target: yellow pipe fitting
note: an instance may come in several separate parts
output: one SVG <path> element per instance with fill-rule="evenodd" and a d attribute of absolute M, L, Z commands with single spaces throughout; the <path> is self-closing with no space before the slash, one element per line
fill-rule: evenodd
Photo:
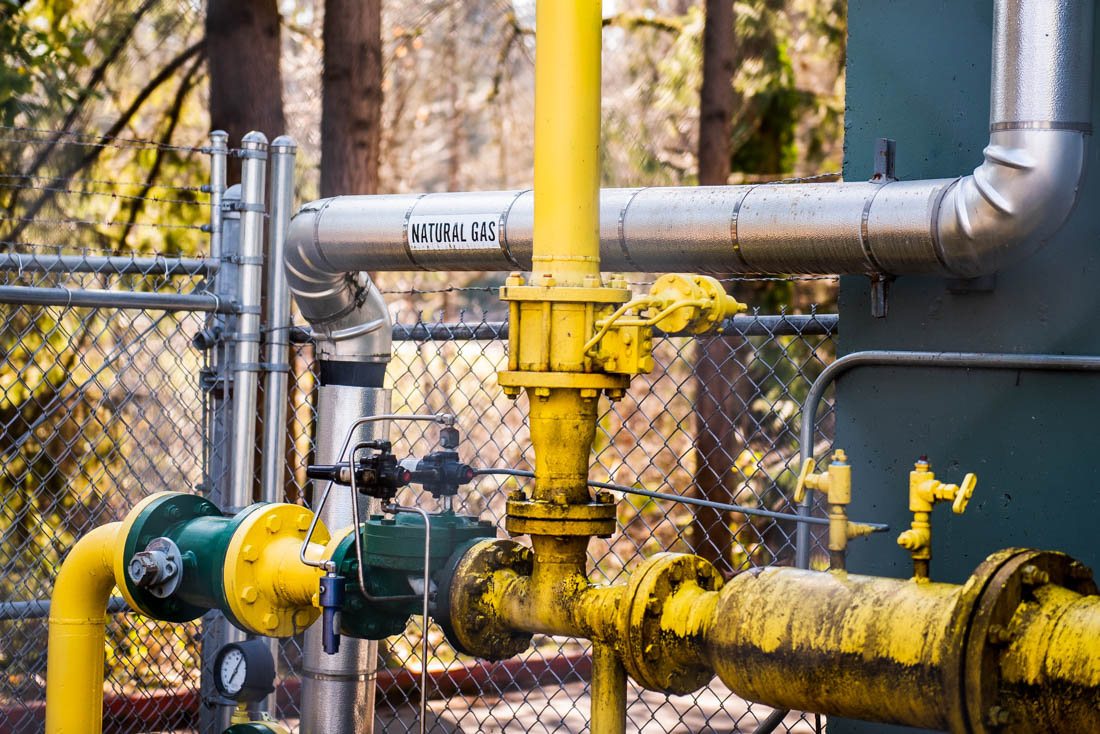
<path fill-rule="evenodd" d="M 913 562 L 914 580 L 920 582 L 927 581 L 930 576 L 930 563 L 932 556 L 931 542 L 932 538 L 931 513 L 936 503 L 943 501 L 951 502 L 954 514 L 962 514 L 966 509 L 975 489 L 977 478 L 973 473 L 966 474 L 961 485 L 947 484 L 936 480 L 926 457 L 921 456 L 915 464 L 909 479 L 909 510 L 914 514 L 910 528 L 900 534 L 897 540 L 898 545 L 909 551 Z"/>
<path fill-rule="evenodd" d="M 844 570 L 846 566 L 846 552 L 849 540 L 871 534 L 875 530 L 870 526 L 859 523 L 850 523 L 846 508 L 851 503 L 851 467 L 843 450 L 838 449 L 834 453 L 826 472 L 814 474 L 815 463 L 812 458 L 808 458 L 801 468 L 794 492 L 794 502 L 798 504 L 802 503 L 807 489 L 824 493 L 828 504 L 830 567 L 834 570 Z"/>
<path fill-rule="evenodd" d="M 47 734 L 95 734 L 101 730 L 102 722 L 106 616 L 108 602 L 115 585 L 114 562 L 122 524 L 115 522 L 95 528 L 77 541 L 67 555 L 55 580 L 50 609 L 47 658 L 47 705 L 45 730 Z"/>
<path fill-rule="evenodd" d="M 592 657 L 590 731 L 594 733 L 626 732 L 626 693 L 627 687 L 626 672 L 613 646 L 607 643 L 597 642 L 593 645 Z"/>

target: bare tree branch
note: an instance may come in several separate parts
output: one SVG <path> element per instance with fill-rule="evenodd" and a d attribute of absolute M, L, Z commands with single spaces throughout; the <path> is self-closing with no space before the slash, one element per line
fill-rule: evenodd
<path fill-rule="evenodd" d="M 188 47 L 173 59 L 138 92 L 129 106 L 110 127 L 104 134 L 105 138 L 115 137 L 123 130 L 156 90 L 171 78 L 190 60 L 202 52 L 205 46 L 205 37 Z M 16 240 L 37 214 L 54 196 L 57 189 L 66 188 L 73 177 L 96 161 L 106 147 L 97 146 L 88 149 L 87 153 L 61 176 L 51 177 L 55 182 L 56 189 L 47 190 L 24 212 L 20 215 L 22 219 L 6 237 L 10 240 Z"/>

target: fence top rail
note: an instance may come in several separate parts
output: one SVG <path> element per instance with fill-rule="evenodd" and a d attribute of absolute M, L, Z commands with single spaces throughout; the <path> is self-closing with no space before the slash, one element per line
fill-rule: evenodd
<path fill-rule="evenodd" d="M 0 252 L 0 271 L 20 272 L 120 274 L 134 274 L 154 276 L 201 276 L 213 274 L 220 268 L 220 262 L 214 259 L 181 257 L 124 255 L 68 255 Z"/>
<path fill-rule="evenodd" d="M 837 314 L 814 314 L 740 315 L 724 321 L 722 335 L 727 338 L 733 337 L 814 336 L 830 336 L 837 333 L 839 320 Z M 414 324 L 394 324 L 393 329 L 393 340 L 398 341 L 502 340 L 508 338 L 508 322 L 504 321 L 418 323 Z M 678 333 L 670 334 L 657 330 L 659 336 L 686 336 Z"/>

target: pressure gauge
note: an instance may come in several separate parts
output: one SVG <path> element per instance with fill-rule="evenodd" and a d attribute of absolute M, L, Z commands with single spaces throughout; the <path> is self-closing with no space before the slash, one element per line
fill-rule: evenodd
<path fill-rule="evenodd" d="M 250 702 L 258 702 L 274 690 L 274 663 L 267 640 L 256 639 L 238 643 L 230 643 L 219 649 L 214 662 L 215 685 L 221 695 L 232 700 Z"/>

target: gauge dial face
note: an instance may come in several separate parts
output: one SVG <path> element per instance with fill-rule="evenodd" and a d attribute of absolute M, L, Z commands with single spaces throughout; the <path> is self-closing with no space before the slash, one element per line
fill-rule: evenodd
<path fill-rule="evenodd" d="M 247 671 L 247 664 L 243 652 L 237 648 L 231 648 L 223 655 L 218 672 L 220 685 L 223 694 L 232 697 L 241 692 L 245 682 Z"/>

